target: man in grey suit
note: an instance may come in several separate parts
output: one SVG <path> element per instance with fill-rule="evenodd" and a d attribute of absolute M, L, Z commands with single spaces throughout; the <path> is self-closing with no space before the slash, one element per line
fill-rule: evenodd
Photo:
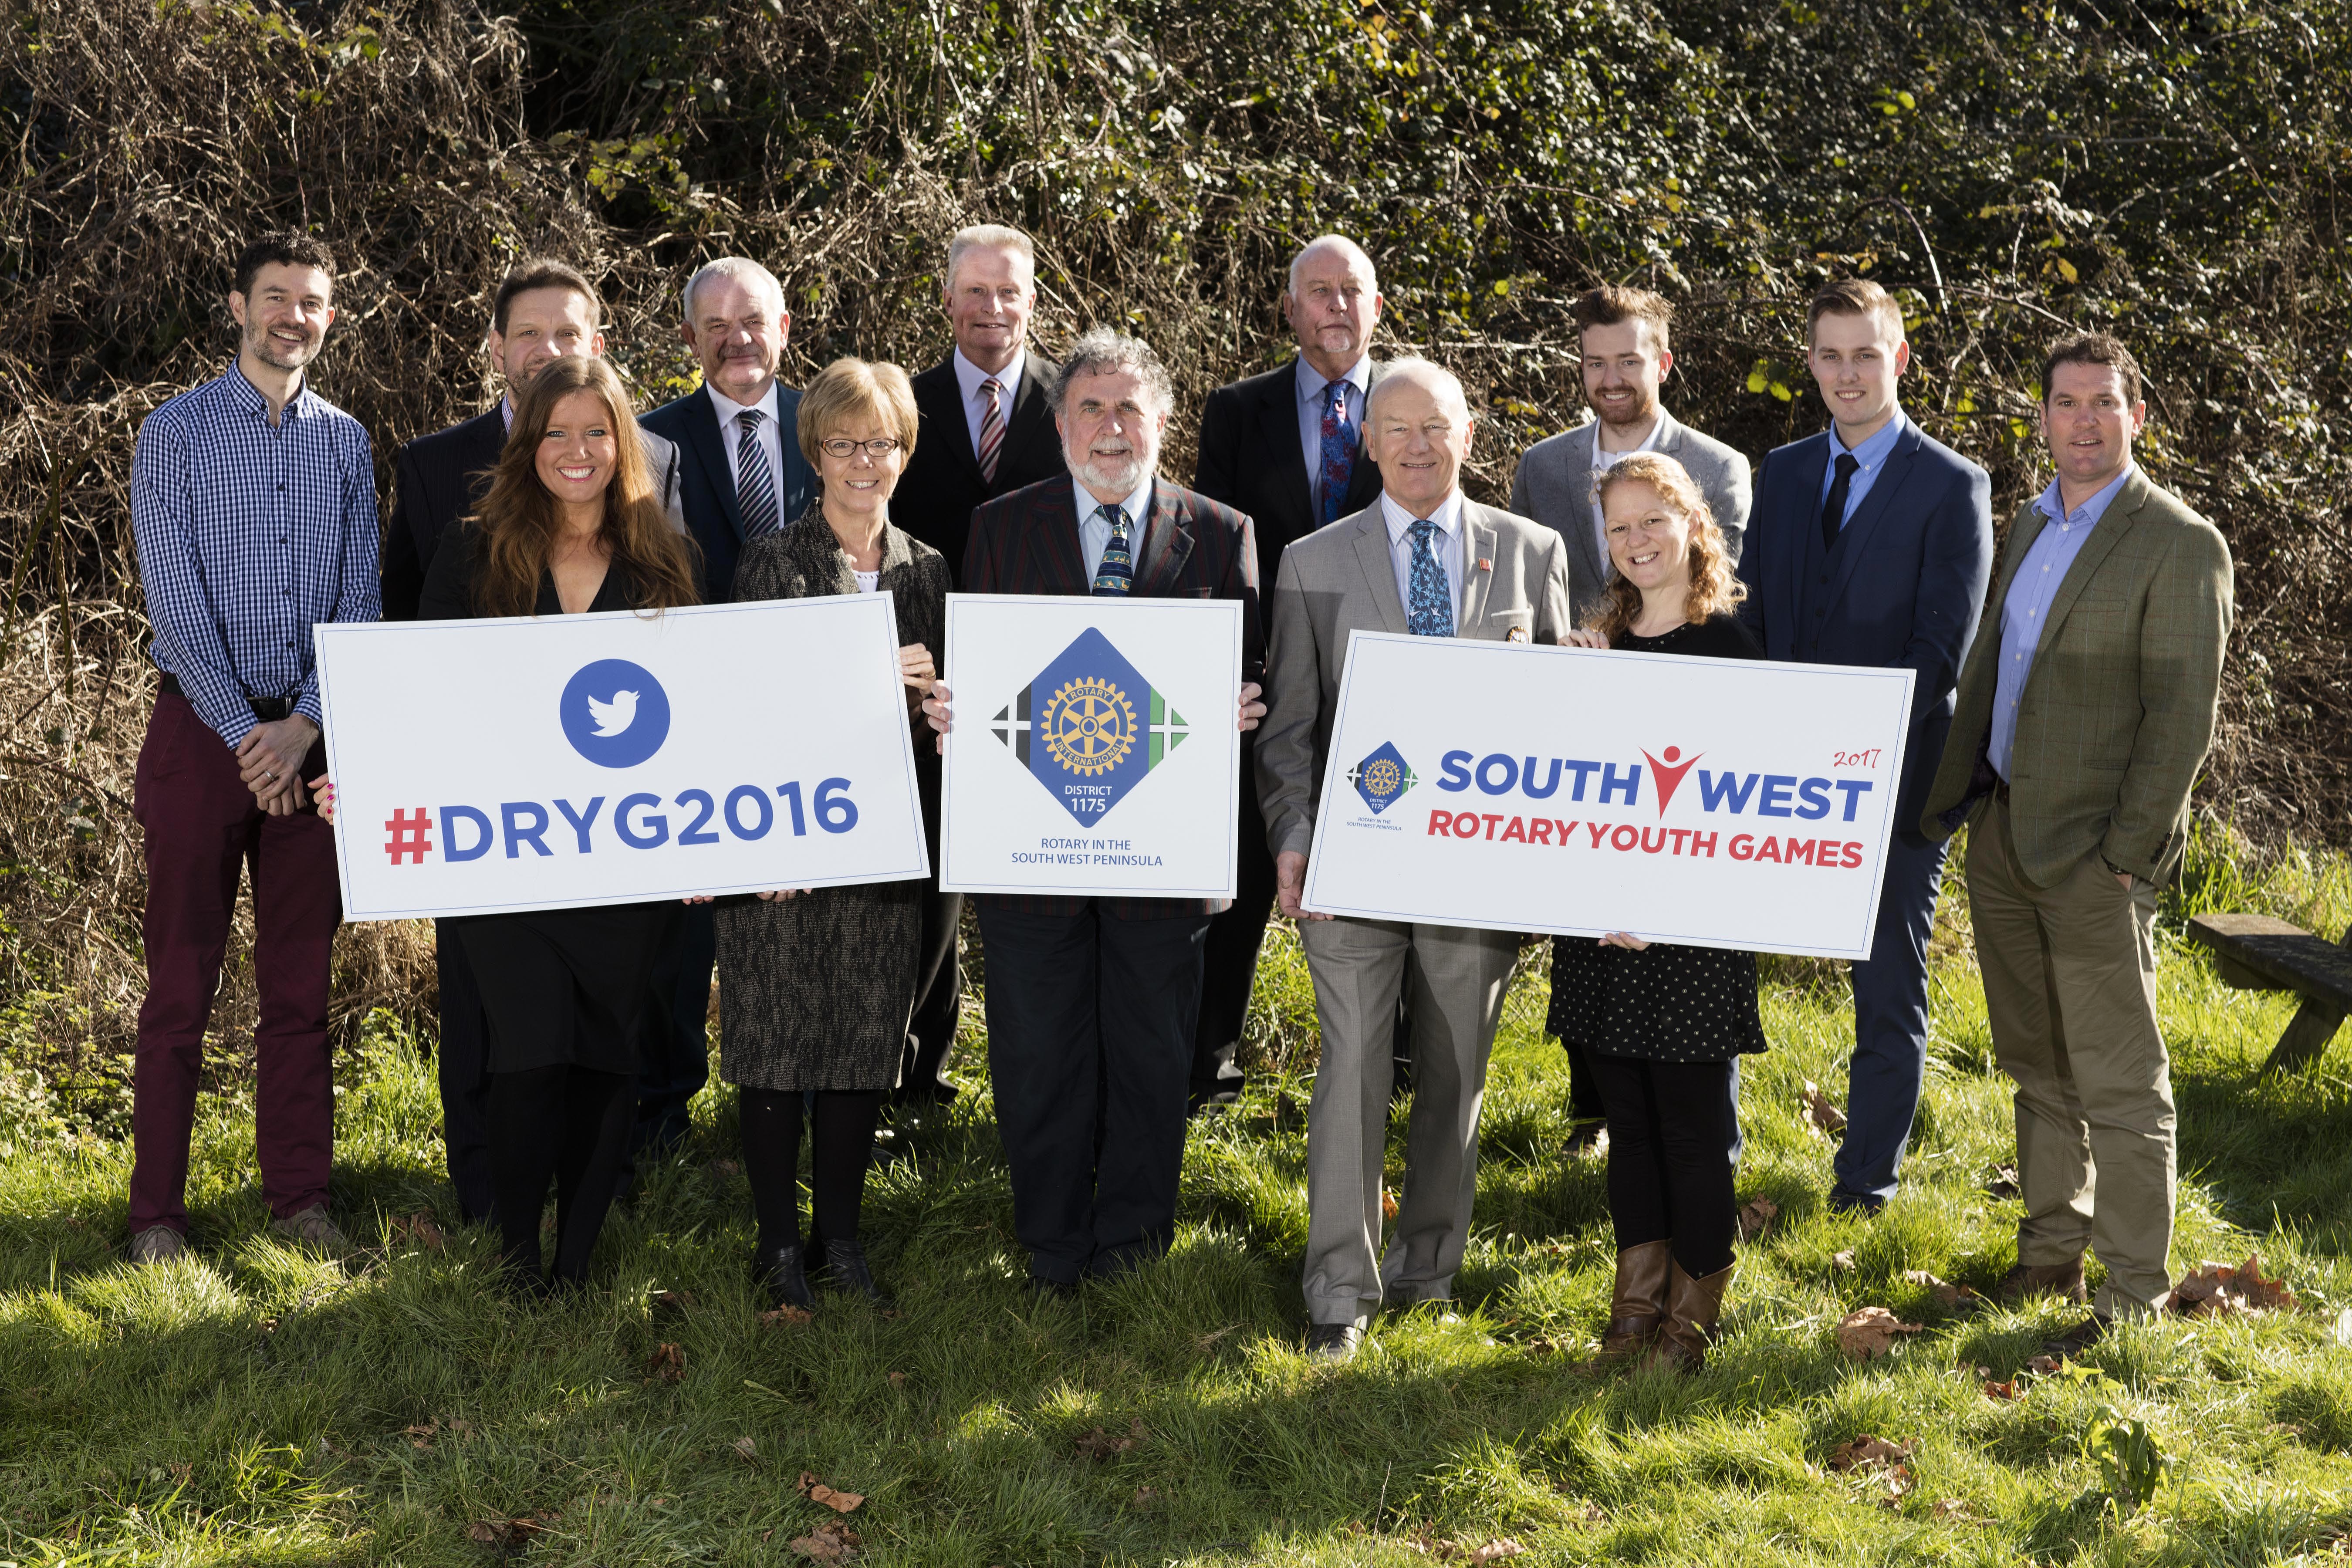
<path fill-rule="evenodd" d="M 1521 458 L 1512 487 L 1511 510 L 1556 529 L 1568 542 L 1572 608 L 1580 625 L 1595 607 L 1612 573 L 1594 494 L 1599 476 L 1622 457 L 1637 451 L 1655 451 L 1679 462 L 1698 485 L 1723 535 L 1731 563 L 1737 565 L 1750 504 L 1750 467 L 1734 448 L 1679 423 L 1660 404 L 1660 389 L 1675 364 L 1670 344 L 1671 303 L 1647 290 L 1611 286 L 1589 290 L 1572 307 L 1580 326 L 1582 383 L 1595 418 L 1532 446 Z"/>
<path fill-rule="evenodd" d="M 1675 364 L 1670 343 L 1671 304 L 1655 292 L 1608 285 L 1587 291 L 1572 306 L 1580 329 L 1582 384 L 1595 417 L 1581 426 L 1538 443 L 1522 457 L 1512 487 L 1511 510 L 1557 530 L 1566 542 L 1572 614 L 1580 626 L 1590 618 L 1612 574 L 1597 500 L 1598 480 L 1616 461 L 1637 451 L 1653 451 L 1675 459 L 1696 482 L 1724 538 L 1730 563 L 1738 565 L 1751 499 L 1749 464 L 1739 452 L 1679 423 L 1660 405 L 1659 391 Z M 1563 1042 L 1570 1062 L 1570 1153 L 1597 1146 L 1605 1121 L 1598 1090 L 1577 1047 Z"/>
<path fill-rule="evenodd" d="M 1351 1357 L 1380 1303 L 1448 1300 L 1464 1250 L 1475 1193 L 1477 1120 L 1504 990 L 1519 942 L 1515 934 L 1437 925 L 1307 915 L 1299 906 L 1349 633 L 1355 628 L 1501 641 L 1558 642 L 1570 626 L 1566 548 L 1558 534 L 1528 520 L 1467 501 L 1457 480 L 1471 445 L 1472 416 L 1459 381 L 1423 359 L 1394 360 L 1366 401 L 1366 451 L 1381 473 L 1382 493 L 1372 506 L 1288 544 L 1270 603 L 1265 717 L 1255 758 L 1282 912 L 1297 920 L 1316 992 L 1322 1049 L 1308 1120 L 1309 1231 L 1304 1273 L 1310 1357 L 1339 1361 Z M 1410 985 L 1415 1080 L 1404 1183 L 1394 1234 L 1381 1259 L 1383 1150 L 1391 1089 L 1390 1040 L 1401 994 Z"/>

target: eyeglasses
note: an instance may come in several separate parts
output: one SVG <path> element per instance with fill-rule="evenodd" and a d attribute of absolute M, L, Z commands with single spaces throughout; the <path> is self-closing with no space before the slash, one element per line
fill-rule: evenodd
<path fill-rule="evenodd" d="M 873 458 L 878 459 L 885 458 L 901 447 L 902 444 L 897 437 L 885 437 L 861 442 L 845 438 L 829 438 L 818 443 L 822 451 L 836 458 L 847 458 L 856 455 L 861 448 Z"/>

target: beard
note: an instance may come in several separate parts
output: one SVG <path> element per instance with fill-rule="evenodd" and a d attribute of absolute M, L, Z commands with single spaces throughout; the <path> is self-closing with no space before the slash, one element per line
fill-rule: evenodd
<path fill-rule="evenodd" d="M 1094 492 L 1109 491 L 1121 496 L 1131 495 L 1153 473 L 1157 452 L 1137 444 L 1126 455 L 1108 457 L 1066 449 L 1066 458 L 1073 473 Z"/>
<path fill-rule="evenodd" d="M 1655 417 L 1659 409 L 1659 400 L 1654 392 L 1643 395 L 1624 404 L 1616 405 L 1613 413 L 1611 405 L 1596 398 L 1591 398 L 1598 417 L 1604 423 L 1622 428 L 1638 428 L 1648 426 Z"/>
<path fill-rule="evenodd" d="M 268 325 L 256 322 L 247 324 L 244 335 L 244 346 L 260 361 L 279 370 L 295 371 L 302 368 L 316 355 L 323 342 L 323 331 L 313 331 L 298 349 L 278 342 Z"/>

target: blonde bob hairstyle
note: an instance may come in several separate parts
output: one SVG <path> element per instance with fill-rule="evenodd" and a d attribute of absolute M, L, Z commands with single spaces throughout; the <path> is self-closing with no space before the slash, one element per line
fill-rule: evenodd
<path fill-rule="evenodd" d="M 797 437 L 802 454 L 815 472 L 822 474 L 820 443 L 841 434 L 850 426 L 870 419 L 898 440 L 902 458 L 911 458 L 919 431 L 919 418 L 908 374 L 897 364 L 843 357 L 829 363 L 803 391 L 797 411 Z"/>
<path fill-rule="evenodd" d="M 1604 507 L 1609 492 L 1628 483 L 1648 483 L 1669 509 L 1684 517 L 1690 525 L 1688 551 L 1689 585 L 1684 608 L 1686 620 L 1696 624 L 1734 606 L 1747 595 L 1745 586 L 1734 574 L 1723 536 L 1696 483 L 1677 461 L 1657 453 L 1636 453 L 1617 462 L 1598 482 L 1595 500 Z M 1643 603 L 1642 591 L 1621 573 L 1612 576 L 1590 626 L 1613 644 L 1639 619 Z"/>

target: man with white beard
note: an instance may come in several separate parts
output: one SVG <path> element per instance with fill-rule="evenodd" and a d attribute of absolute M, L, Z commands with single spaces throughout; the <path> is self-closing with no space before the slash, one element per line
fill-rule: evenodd
<path fill-rule="evenodd" d="M 979 895 L 991 1074 L 1013 1192 L 1016 1237 L 1028 1253 L 1031 1289 L 1041 1298 L 1068 1295 L 1085 1279 L 1118 1273 L 1159 1258 L 1172 1241 L 1206 931 L 1226 901 L 1153 898 Z M 1244 605 L 1244 682 L 1237 695 L 1237 721 L 1247 731 L 1265 713 L 1255 681 L 1262 663 L 1256 551 L 1249 518 L 1156 476 L 1160 442 L 1172 405 L 1172 384 L 1162 361 L 1141 341 L 1097 327 L 1074 342 L 1048 395 L 1070 476 L 1049 479 L 981 505 L 973 513 L 961 583 L 967 593 L 1240 600 Z M 934 730 L 950 730 L 950 693 L 938 686 L 925 706 Z"/>

